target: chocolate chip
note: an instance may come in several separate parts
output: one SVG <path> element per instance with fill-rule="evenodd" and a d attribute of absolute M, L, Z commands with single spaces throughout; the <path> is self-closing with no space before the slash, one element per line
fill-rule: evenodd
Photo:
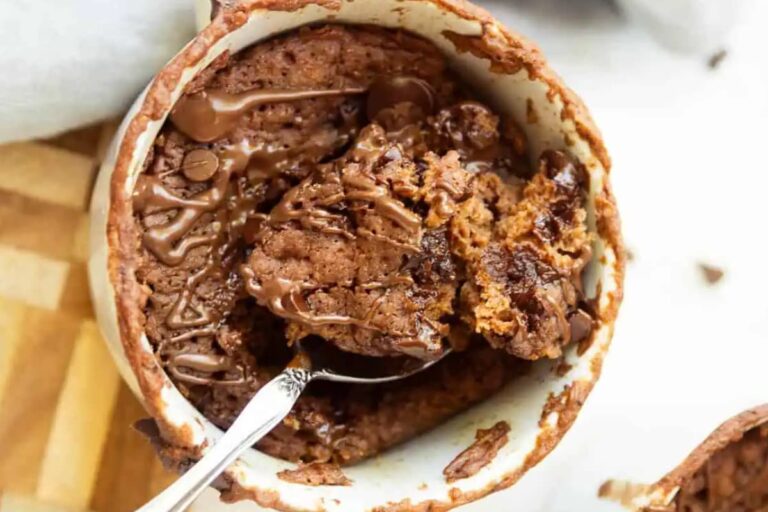
<path fill-rule="evenodd" d="M 725 273 L 721 268 L 711 265 L 704 263 L 699 263 L 698 265 L 701 272 L 704 278 L 708 284 L 713 285 L 721 280 Z"/>
<path fill-rule="evenodd" d="M 203 149 L 195 149 L 185 155 L 182 165 L 182 170 L 186 178 L 195 182 L 201 182 L 210 179 L 216 172 L 218 168 L 219 160 L 215 153 L 209 150 Z"/>

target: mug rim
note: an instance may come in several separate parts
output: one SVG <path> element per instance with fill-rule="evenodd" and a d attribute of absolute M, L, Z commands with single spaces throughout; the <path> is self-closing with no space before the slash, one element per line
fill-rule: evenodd
<path fill-rule="evenodd" d="M 118 336 L 124 352 L 112 355 L 129 363 L 132 374 L 124 376 L 146 407 L 158 425 L 164 440 L 171 445 L 191 449 L 185 456 L 193 458 L 206 448 L 208 441 L 200 438 L 187 424 L 179 425 L 169 420 L 161 394 L 170 391 L 180 395 L 146 346 L 142 307 L 146 292 L 134 277 L 137 254 L 135 243 L 131 195 L 133 186 L 131 176 L 137 173 L 146 155 L 137 149 L 152 123 L 163 119 L 170 111 L 180 90 L 191 78 L 188 72 L 206 59 L 215 46 L 263 11 L 293 11 L 312 6 L 322 7 L 331 13 L 340 8 L 338 0 L 245 0 L 235 5 L 220 8 L 212 21 L 159 72 L 135 104 L 136 111 L 128 114 L 113 144 L 112 155 L 100 172 L 108 179 L 109 199 L 105 213 L 106 232 L 97 233 L 95 243 L 106 235 L 106 268 L 100 268 L 105 261 L 96 261 L 90 270 L 93 275 L 107 273 L 107 284 L 111 289 L 110 306 L 115 308 Z M 624 254 L 617 211 L 608 178 L 611 163 L 599 132 L 582 102 L 549 67 L 536 46 L 497 22 L 489 13 L 463 0 L 409 0 L 430 4 L 480 26 L 481 34 L 470 41 L 465 51 L 490 61 L 501 73 L 510 74 L 525 70 L 531 79 L 545 83 L 551 96 L 562 103 L 561 121 L 573 123 L 575 133 L 586 145 L 605 173 L 600 190 L 595 192 L 596 233 L 612 254 L 610 261 L 600 263 L 601 267 L 610 266 L 611 289 L 605 292 L 605 304 L 599 308 L 599 326 L 594 330 L 603 332 L 606 342 L 589 361 L 591 374 L 589 380 L 576 380 L 559 395 L 551 397 L 557 416 L 555 424 L 540 428 L 535 449 L 528 453 L 523 464 L 504 474 L 503 481 L 472 490 L 462 491 L 456 487 L 450 489 L 448 502 L 431 500 L 417 503 L 402 501 L 385 504 L 375 510 L 387 511 L 446 510 L 510 486 L 551 451 L 570 427 L 599 376 L 603 358 L 609 347 L 614 323 L 623 294 Z M 226 475 L 229 499 L 251 499 L 261 505 L 287 511 L 301 510 L 285 502 L 273 489 L 241 485 L 239 473 L 228 471 Z M 359 4 L 376 0 L 347 0 Z M 94 204 L 103 199 L 94 196 Z"/>

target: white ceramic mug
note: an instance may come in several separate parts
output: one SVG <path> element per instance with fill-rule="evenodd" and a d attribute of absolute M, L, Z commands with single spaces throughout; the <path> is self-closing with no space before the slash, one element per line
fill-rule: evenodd
<path fill-rule="evenodd" d="M 124 378 L 156 420 L 167 443 L 185 448 L 188 453 L 202 452 L 222 434 L 180 394 L 158 364 L 142 327 L 141 288 L 134 275 L 138 240 L 134 231 L 131 193 L 151 144 L 186 84 L 223 51 L 234 52 L 283 31 L 316 22 L 364 23 L 403 28 L 429 39 L 445 52 L 452 66 L 499 110 L 516 117 L 526 133 L 533 159 L 545 149 L 563 149 L 583 163 L 589 172 L 588 223 L 595 236 L 594 258 L 585 275 L 586 291 L 596 298 L 599 319 L 590 345 L 581 351 L 571 346 L 558 373 L 559 360 L 534 363 L 532 372 L 517 379 L 493 397 L 411 441 L 343 470 L 354 483 L 347 487 L 312 487 L 280 480 L 277 473 L 294 465 L 251 449 L 226 471 L 226 499 L 252 499 L 265 507 L 294 511 L 358 512 L 362 510 L 391 511 L 443 510 L 474 500 L 511 485 L 552 450 L 575 419 L 582 404 L 598 378 L 622 295 L 623 255 L 616 211 L 608 180 L 610 162 L 598 132 L 581 101 L 555 76 L 536 47 L 496 22 L 488 13 L 462 0 L 245 0 L 221 9 L 215 19 L 166 66 L 133 105 L 118 132 L 100 172 L 93 195 L 90 270 L 92 292 L 101 328 Z M 511 426 L 509 441 L 488 465 L 471 477 L 447 484 L 442 472 L 446 465 L 473 441 L 476 429 L 488 427 L 503 419 Z"/>

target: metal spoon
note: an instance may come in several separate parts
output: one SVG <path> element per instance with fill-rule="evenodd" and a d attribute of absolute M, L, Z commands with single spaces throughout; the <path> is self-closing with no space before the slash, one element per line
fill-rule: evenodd
<path fill-rule="evenodd" d="M 322 346 L 305 343 L 297 347 L 297 353 L 287 368 L 258 391 L 219 441 L 207 451 L 201 459 L 169 487 L 135 512 L 182 512 L 242 453 L 273 429 L 289 412 L 309 382 L 316 379 L 348 383 L 375 384 L 399 380 L 420 372 L 433 365 L 452 351 L 449 346 L 436 360 L 422 361 L 410 358 L 371 358 L 345 353 L 329 347 L 323 341 Z"/>

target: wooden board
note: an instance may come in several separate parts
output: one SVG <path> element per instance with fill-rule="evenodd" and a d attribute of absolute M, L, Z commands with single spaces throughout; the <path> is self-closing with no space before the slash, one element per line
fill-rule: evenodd
<path fill-rule="evenodd" d="M 51 140 L 0 146 L 0 512 L 132 511 L 173 480 L 173 476 L 163 469 L 148 444 L 130 426 L 146 413 L 121 381 L 95 324 L 89 296 L 86 271 L 88 222 L 87 207 L 100 153 L 115 131 L 113 122 L 72 132 Z"/>

